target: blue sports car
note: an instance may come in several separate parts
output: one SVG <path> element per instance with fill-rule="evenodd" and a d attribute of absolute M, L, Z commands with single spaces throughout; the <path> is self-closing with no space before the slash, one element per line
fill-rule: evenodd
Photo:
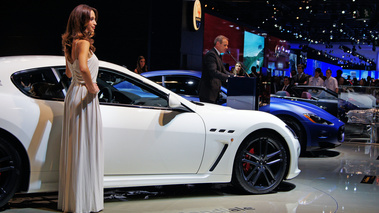
<path fill-rule="evenodd" d="M 316 149 L 323 148 L 332 148 L 340 145 L 344 140 L 344 123 L 326 111 L 312 104 L 304 102 L 298 102 L 279 98 L 271 97 L 269 107 L 268 105 L 260 108 L 259 110 L 268 112 L 275 115 L 283 120 L 286 124 L 292 128 L 297 135 L 302 148 L 302 153 Z M 167 88 L 189 100 L 195 101 L 199 101 L 198 94 L 198 87 L 201 76 L 201 72 L 196 71 L 178 70 L 167 70 L 163 71 L 155 71 L 142 73 L 143 76 Z M 227 96 L 227 89 L 223 86 L 221 89 L 220 99 L 226 102 Z"/>

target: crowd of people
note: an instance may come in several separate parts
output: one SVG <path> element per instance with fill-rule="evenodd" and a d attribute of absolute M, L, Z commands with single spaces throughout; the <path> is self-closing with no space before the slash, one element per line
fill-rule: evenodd
<path fill-rule="evenodd" d="M 303 85 L 320 86 L 324 86 L 333 91 L 338 93 L 340 88 L 352 87 L 356 86 L 371 87 L 379 87 L 379 79 L 374 79 L 369 76 L 368 75 L 367 79 L 363 78 L 358 81 L 355 77 L 352 80 L 350 75 L 345 78 L 342 75 L 342 70 L 336 70 L 336 77 L 332 77 L 333 73 L 331 69 L 325 70 L 325 76 L 320 68 L 316 68 L 313 76 L 304 73 L 304 65 L 299 64 L 297 68 L 297 73 L 292 71 L 290 77 L 286 76 L 282 77 L 274 76 L 272 82 L 272 89 L 271 93 L 275 93 L 278 91 L 290 91 L 293 85 Z"/>

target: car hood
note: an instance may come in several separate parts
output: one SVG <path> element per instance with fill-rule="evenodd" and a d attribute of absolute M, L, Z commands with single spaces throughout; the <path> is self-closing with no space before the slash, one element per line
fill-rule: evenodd
<path fill-rule="evenodd" d="M 293 101 L 279 98 L 271 97 L 270 101 L 270 105 L 269 109 L 271 113 L 275 114 L 275 111 L 280 111 L 278 110 L 284 109 L 292 111 L 294 111 L 297 113 L 311 113 L 316 114 L 321 117 L 324 118 L 328 118 L 329 120 L 332 118 L 337 119 L 336 117 L 324 110 L 312 104 L 305 102 L 297 101 Z M 265 109 L 261 109 L 267 111 L 268 110 L 267 108 Z"/>
<path fill-rule="evenodd" d="M 251 110 L 247 110 L 235 109 L 230 107 L 213 104 L 201 103 L 205 105 L 199 105 L 195 111 L 201 116 L 204 121 L 207 130 L 213 129 L 228 130 L 235 130 L 239 134 L 246 135 L 255 128 L 262 128 L 275 129 L 283 135 L 288 134 L 286 124 L 281 120 L 277 117 L 271 114 L 261 111 Z M 240 132 L 242 129 L 244 133 Z"/>
<path fill-rule="evenodd" d="M 355 105 L 359 108 L 364 109 L 368 109 L 377 107 L 376 100 L 376 99 L 374 96 L 367 94 L 358 93 L 354 92 L 344 92 L 340 94 L 340 98 Z"/>

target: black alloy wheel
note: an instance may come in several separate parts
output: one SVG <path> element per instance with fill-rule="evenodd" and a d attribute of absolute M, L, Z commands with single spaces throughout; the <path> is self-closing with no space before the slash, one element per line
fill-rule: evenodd
<path fill-rule="evenodd" d="M 298 138 L 301 148 L 301 156 L 303 156 L 306 154 L 307 146 L 307 138 L 305 130 L 304 131 L 300 123 L 299 122 L 293 118 L 286 116 L 281 116 L 279 115 L 278 117 L 293 130 Z"/>
<path fill-rule="evenodd" d="M 4 206 L 13 196 L 18 189 L 20 183 L 21 177 L 21 159 L 16 149 L 8 142 L 2 138 L 0 138 L 0 207 Z"/>
<path fill-rule="evenodd" d="M 235 158 L 233 170 L 233 183 L 245 193 L 260 194 L 271 192 L 282 182 L 287 168 L 288 154 L 281 141 L 277 136 L 271 133 L 262 133 L 249 138 L 248 138 L 240 145 Z"/>

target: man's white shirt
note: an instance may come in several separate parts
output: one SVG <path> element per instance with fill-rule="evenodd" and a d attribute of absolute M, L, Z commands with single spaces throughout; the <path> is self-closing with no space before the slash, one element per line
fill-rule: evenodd
<path fill-rule="evenodd" d="M 315 78 L 316 77 L 310 77 L 309 81 L 309 85 L 314 86 L 324 86 L 324 81 L 323 79 L 319 77 Z"/>

